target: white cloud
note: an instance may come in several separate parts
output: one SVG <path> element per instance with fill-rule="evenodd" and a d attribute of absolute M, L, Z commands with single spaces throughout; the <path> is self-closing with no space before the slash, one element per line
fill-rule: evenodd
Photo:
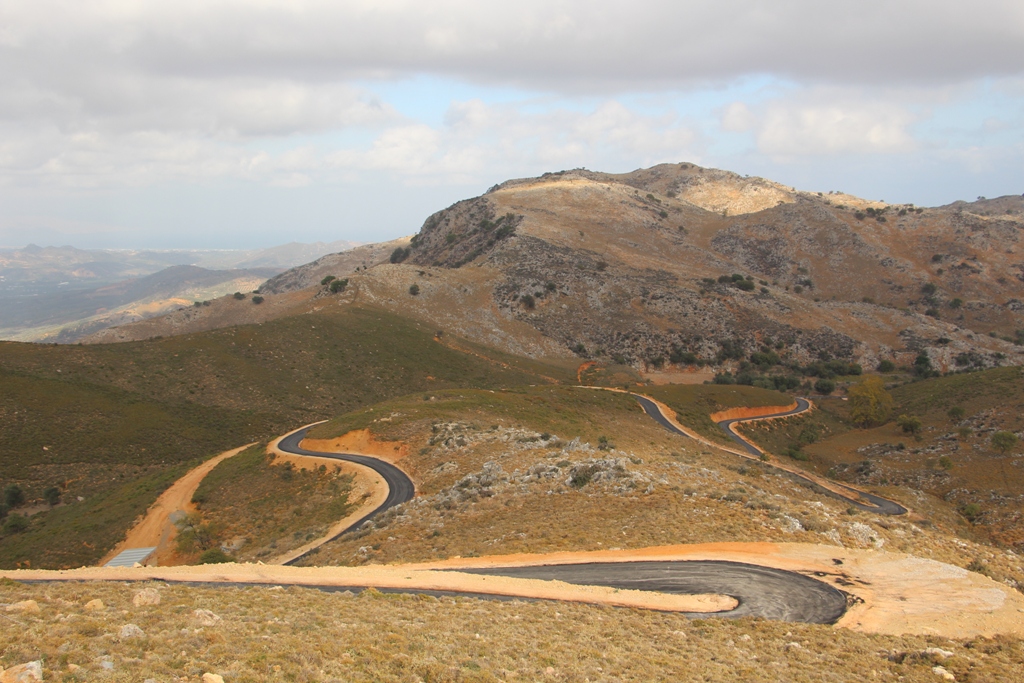
<path fill-rule="evenodd" d="M 909 128 L 922 117 L 899 101 L 886 100 L 881 96 L 872 96 L 864 92 L 811 91 L 797 93 L 793 96 L 773 99 L 753 106 L 734 101 L 720 112 L 720 128 L 730 132 L 753 131 L 758 152 L 782 159 L 810 155 L 868 154 L 910 152 L 917 144 Z"/>

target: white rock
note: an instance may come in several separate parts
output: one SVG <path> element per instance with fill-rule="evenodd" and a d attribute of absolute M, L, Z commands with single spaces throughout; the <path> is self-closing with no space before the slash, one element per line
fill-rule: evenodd
<path fill-rule="evenodd" d="M 934 666 L 932 669 L 933 674 L 939 676 L 945 680 L 954 681 L 956 680 L 954 675 L 942 666 Z"/>
<path fill-rule="evenodd" d="M 6 607 L 6 612 L 28 614 L 37 614 L 41 612 L 41 610 L 38 604 L 35 600 L 26 600 L 11 604 Z"/>
<path fill-rule="evenodd" d="M 30 683 L 43 680 L 43 674 L 41 661 L 37 660 L 12 667 L 8 669 L 4 670 L 0 674 L 0 683 Z"/>
<path fill-rule="evenodd" d="M 159 593 L 155 588 L 147 587 L 135 593 L 133 597 L 133 605 L 138 606 L 158 605 L 162 601 Z"/>
<path fill-rule="evenodd" d="M 202 683 L 224 683 L 224 679 L 221 675 L 207 672 L 203 674 L 202 679 Z"/>
<path fill-rule="evenodd" d="M 126 639 L 142 637 L 146 636 L 141 628 L 135 624 L 128 623 L 122 627 L 120 633 L 120 639 Z"/>
<path fill-rule="evenodd" d="M 795 642 L 790 642 L 785 645 L 786 650 L 799 650 L 803 649 L 801 645 L 794 641 Z"/>
<path fill-rule="evenodd" d="M 89 611 L 102 611 L 106 609 L 104 602 L 100 599 L 93 599 L 85 604 L 84 608 Z"/>
<path fill-rule="evenodd" d="M 924 650 L 925 654 L 935 657 L 946 658 L 954 656 L 954 652 L 940 648 L 936 647 L 929 647 Z"/>
<path fill-rule="evenodd" d="M 202 609 L 198 609 L 193 612 L 193 615 L 202 626 L 214 626 L 222 619 L 210 610 Z"/>

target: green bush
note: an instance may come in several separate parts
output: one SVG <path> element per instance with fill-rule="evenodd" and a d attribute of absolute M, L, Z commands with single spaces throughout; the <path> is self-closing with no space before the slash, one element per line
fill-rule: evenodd
<path fill-rule="evenodd" d="M 346 279 L 336 279 L 331 282 L 329 288 L 332 293 L 339 293 L 345 291 L 346 288 L 350 280 Z"/>
<path fill-rule="evenodd" d="M 1018 437 L 1013 432 L 1007 431 L 998 431 L 991 435 L 990 442 L 993 448 L 1004 455 L 1015 448 L 1019 442 Z"/>
<path fill-rule="evenodd" d="M 394 250 L 390 256 L 390 263 L 395 264 L 400 263 L 407 259 L 411 253 L 411 249 L 399 247 Z M 449 237 L 453 237 L 451 234 Z"/>
<path fill-rule="evenodd" d="M 535 308 L 536 304 L 535 300 L 533 296 L 529 294 L 525 294 L 520 297 L 520 301 L 526 309 L 532 310 Z"/>
<path fill-rule="evenodd" d="M 420 293 L 420 289 L 419 285 L 414 283 L 409 288 L 409 295 L 416 296 Z"/>
<path fill-rule="evenodd" d="M 212 548 L 205 551 L 199 556 L 198 564 L 209 564 L 230 563 L 235 562 L 235 559 L 219 548 Z"/>
<path fill-rule="evenodd" d="M 28 529 L 30 523 L 28 518 L 22 515 L 14 514 L 7 518 L 3 526 L 3 531 L 8 534 L 19 533 Z"/>
<path fill-rule="evenodd" d="M 336 279 L 336 276 L 332 275 L 326 275 L 320 282 L 321 285 L 327 285 L 332 281 Z"/>
<path fill-rule="evenodd" d="M 815 391 L 827 395 L 832 393 L 836 389 L 836 384 L 833 380 L 823 378 L 816 381 L 814 385 Z"/>
<path fill-rule="evenodd" d="M 969 503 L 962 506 L 960 509 L 961 514 L 970 521 L 973 522 L 977 520 L 982 513 L 982 509 L 980 505 L 976 503 Z"/>
<path fill-rule="evenodd" d="M 915 416 L 905 414 L 901 414 L 897 419 L 897 423 L 903 432 L 912 435 L 919 440 L 922 429 L 922 423 L 920 419 Z"/>
<path fill-rule="evenodd" d="M 747 280 L 736 281 L 735 286 L 743 291 L 752 291 L 755 289 L 755 285 L 753 281 Z"/>
<path fill-rule="evenodd" d="M 887 373 L 891 372 L 895 370 L 895 364 L 890 360 L 883 360 L 878 363 L 877 370 L 883 373 Z"/>
<path fill-rule="evenodd" d="M 955 406 L 950 408 L 947 412 L 947 416 L 953 421 L 959 422 L 964 418 L 966 413 L 965 409 L 959 406 Z"/>
<path fill-rule="evenodd" d="M 265 298 L 259 295 L 254 295 L 252 298 L 252 302 L 257 305 L 263 303 L 264 299 Z"/>
<path fill-rule="evenodd" d="M 246 298 L 245 295 L 240 292 L 235 292 L 233 296 L 235 300 L 243 300 Z"/>
<path fill-rule="evenodd" d="M 927 296 L 933 296 L 937 291 L 937 286 L 933 283 L 930 282 L 923 285 L 920 291 Z"/>
<path fill-rule="evenodd" d="M 954 468 L 953 461 L 948 455 L 944 455 L 939 457 L 938 463 L 940 467 L 944 470 L 948 471 Z"/>
<path fill-rule="evenodd" d="M 3 499 L 4 505 L 9 509 L 17 508 L 25 503 L 26 497 L 22 488 L 16 484 L 9 484 L 4 490 Z"/>
<path fill-rule="evenodd" d="M 55 486 L 51 486 L 43 491 L 43 499 L 52 507 L 60 503 L 61 499 L 61 492 L 59 488 Z"/>

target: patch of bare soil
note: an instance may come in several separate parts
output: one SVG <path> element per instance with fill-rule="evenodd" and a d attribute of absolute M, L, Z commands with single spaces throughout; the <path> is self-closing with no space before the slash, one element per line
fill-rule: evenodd
<path fill-rule="evenodd" d="M 177 530 L 170 516 L 177 512 L 192 512 L 196 509 L 192 501 L 193 495 L 205 476 L 224 460 L 238 454 L 253 444 L 244 446 L 224 452 L 206 461 L 187 473 L 160 495 L 138 523 L 130 529 L 125 539 L 99 561 L 101 566 L 128 548 L 153 547 L 158 548 L 150 558 L 149 562 L 164 565 L 176 564 L 178 558 L 173 542 Z"/>

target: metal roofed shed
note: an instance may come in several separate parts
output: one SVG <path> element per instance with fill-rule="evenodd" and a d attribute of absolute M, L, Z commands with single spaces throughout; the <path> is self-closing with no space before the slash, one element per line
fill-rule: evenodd
<path fill-rule="evenodd" d="M 104 565 L 107 567 L 134 567 L 136 563 L 141 564 L 145 564 L 146 560 L 156 551 L 156 547 L 146 547 L 144 548 L 132 548 L 124 550 Z"/>

